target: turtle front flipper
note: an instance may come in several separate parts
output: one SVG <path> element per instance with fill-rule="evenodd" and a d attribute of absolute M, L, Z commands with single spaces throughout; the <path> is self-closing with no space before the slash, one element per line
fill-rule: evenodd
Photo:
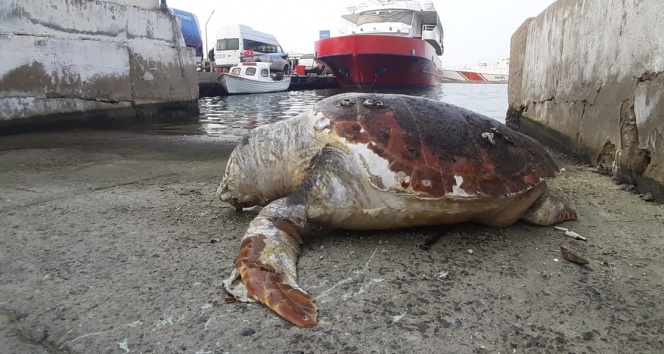
<path fill-rule="evenodd" d="M 297 228 L 306 225 L 306 213 L 303 205 L 295 203 L 290 198 L 282 198 L 267 205 L 250 224 L 242 240 L 234 272 L 224 283 L 228 293 L 240 301 L 258 300 L 285 319 L 300 327 L 311 327 L 317 324 L 317 307 L 314 301 L 297 283 L 297 274 L 296 265 L 299 254 L 299 245 L 302 240 Z M 237 282 L 240 277 L 242 282 Z"/>

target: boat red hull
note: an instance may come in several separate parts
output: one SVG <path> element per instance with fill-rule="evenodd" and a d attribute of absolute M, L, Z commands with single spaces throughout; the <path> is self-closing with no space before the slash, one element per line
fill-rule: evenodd
<path fill-rule="evenodd" d="M 340 37 L 334 37 L 320 40 L 315 43 L 316 59 L 329 67 L 341 86 L 361 86 L 368 85 L 391 86 L 424 86 L 437 85 L 441 83 L 442 73 L 439 60 L 434 48 L 428 43 L 420 39 L 383 35 L 349 35 Z"/>

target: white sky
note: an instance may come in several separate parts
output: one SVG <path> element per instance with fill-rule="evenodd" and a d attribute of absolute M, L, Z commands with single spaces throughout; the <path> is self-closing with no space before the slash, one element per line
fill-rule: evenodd
<path fill-rule="evenodd" d="M 330 30 L 334 37 L 342 25 L 341 15 L 347 13 L 346 6 L 354 0 L 312 0 L 306 1 L 276 0 L 241 0 L 237 1 L 211 0 L 167 0 L 167 6 L 195 13 L 201 27 L 202 37 L 205 42 L 206 22 L 214 10 L 207 26 L 207 43 L 214 43 L 217 29 L 222 26 L 240 23 L 249 26 L 253 29 L 274 34 L 286 52 L 312 53 L 320 30 Z M 443 66 L 450 68 L 466 65 L 474 65 L 481 61 L 493 60 L 509 56 L 510 39 L 515 30 L 529 17 L 537 16 L 556 0 L 433 0 L 434 4 L 439 14 L 444 30 L 445 53 L 442 57 Z"/>

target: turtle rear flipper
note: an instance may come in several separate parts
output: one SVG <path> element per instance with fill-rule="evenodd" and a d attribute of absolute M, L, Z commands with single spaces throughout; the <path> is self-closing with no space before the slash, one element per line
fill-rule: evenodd
<path fill-rule="evenodd" d="M 550 226 L 562 222 L 572 220 L 577 220 L 577 215 L 574 209 L 567 206 L 559 199 L 547 193 L 538 198 L 526 211 L 521 218 L 523 220 L 534 225 L 545 226 Z"/>
<path fill-rule="evenodd" d="M 242 301 L 250 301 L 256 299 L 288 321 L 301 327 L 311 327 L 317 324 L 317 307 L 312 297 L 302 290 L 297 283 L 297 275 L 296 264 L 299 253 L 299 244 L 302 240 L 294 225 L 303 226 L 306 216 L 303 206 L 290 204 L 287 197 L 268 204 L 250 224 L 243 238 L 235 265 L 236 269 L 228 280 L 224 281 L 225 289 L 236 299 Z M 243 280 L 240 284 L 236 281 L 239 276 Z"/>

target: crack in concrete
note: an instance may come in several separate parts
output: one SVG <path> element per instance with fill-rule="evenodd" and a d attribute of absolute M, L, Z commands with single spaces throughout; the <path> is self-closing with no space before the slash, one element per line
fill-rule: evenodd
<path fill-rule="evenodd" d="M 132 100 L 131 101 L 132 106 L 135 107 L 136 105 L 136 96 L 133 71 L 135 70 L 134 65 L 130 65 L 130 72 L 128 77 L 129 79 L 130 88 L 131 96 Z M 131 63 L 132 58 L 134 54 L 130 47 L 128 45 L 127 47 L 128 59 Z"/>
<path fill-rule="evenodd" d="M 66 193 L 66 195 L 57 196 L 21 205 L 16 205 L 10 206 L 6 208 L 0 208 L 0 212 L 4 212 L 8 210 L 11 210 L 27 208 L 38 205 L 48 203 L 52 201 L 73 197 L 89 193 L 94 193 L 108 189 L 117 187 L 130 185 L 159 178 L 177 176 L 177 173 L 168 173 L 136 180 L 126 182 L 118 183 L 106 186 L 102 186 L 94 188 L 71 192 Z"/>
<path fill-rule="evenodd" d="M 660 71 L 656 72 L 648 70 L 647 69 L 640 77 L 634 76 L 635 79 L 637 79 L 637 83 L 640 83 L 648 81 L 652 81 L 659 77 L 660 74 L 664 73 L 664 72 Z"/>
<path fill-rule="evenodd" d="M 111 99 L 106 99 L 95 97 L 82 96 L 70 94 L 66 94 L 51 92 L 46 92 L 46 99 L 78 99 L 86 101 L 102 102 L 107 103 L 119 103 L 123 102 L 132 103 L 131 101 L 127 101 Z"/>
<path fill-rule="evenodd" d="M 576 146 L 579 147 L 581 146 L 581 137 L 580 130 L 581 132 L 581 127 L 583 127 L 583 123 L 585 118 L 586 108 L 587 110 L 588 105 L 592 106 L 592 105 L 588 104 L 587 101 L 583 100 L 583 108 L 579 122 L 578 128 L 576 134 Z"/>
<path fill-rule="evenodd" d="M 531 103 L 536 105 L 543 104 L 548 102 L 552 102 L 556 104 L 574 104 L 581 103 L 585 105 L 583 106 L 591 106 L 591 107 L 595 105 L 595 103 L 591 103 L 586 99 L 585 98 L 581 100 L 568 100 L 558 101 L 555 97 L 551 97 L 544 100 L 538 101 L 531 101 Z M 521 112 L 525 111 L 522 107 Z M 598 92 L 599 94 L 599 89 Z M 597 99 L 596 97 L 595 100 Z"/>

